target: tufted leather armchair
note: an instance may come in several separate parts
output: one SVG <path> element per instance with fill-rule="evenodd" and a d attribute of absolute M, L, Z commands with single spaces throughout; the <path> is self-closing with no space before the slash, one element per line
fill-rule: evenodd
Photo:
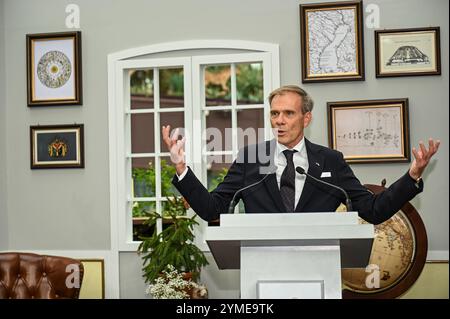
<path fill-rule="evenodd" d="M 23 253 L 10 252 L 6 253 L 0 253 L 0 299 L 62 299 L 78 299 L 84 272 L 83 264 L 78 260 L 65 257 L 40 255 L 29 253 Z"/>

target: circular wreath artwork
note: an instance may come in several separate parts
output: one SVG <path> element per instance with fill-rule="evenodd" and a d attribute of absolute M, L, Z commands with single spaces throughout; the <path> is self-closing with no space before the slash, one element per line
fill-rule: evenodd
<path fill-rule="evenodd" d="M 39 79 L 42 84 L 49 88 L 58 88 L 64 85 L 69 79 L 71 75 L 72 71 L 71 63 L 69 59 L 63 52 L 57 51 L 49 51 L 40 58 L 37 68 L 37 74 Z"/>
<path fill-rule="evenodd" d="M 342 269 L 343 290 L 342 294 L 344 299 L 396 298 L 404 293 L 412 286 L 419 276 L 425 264 L 428 246 L 426 231 L 423 222 L 415 208 L 408 202 L 393 216 L 385 222 L 375 226 L 375 235 L 369 265 L 377 265 L 379 272 L 379 286 L 375 287 L 367 286 L 366 280 L 370 272 L 366 272 L 365 268 L 347 269 Z M 382 182 L 383 186 L 369 184 L 365 185 L 370 191 L 376 194 L 382 192 L 384 188 L 385 181 Z M 361 220 L 362 224 L 367 222 Z"/>

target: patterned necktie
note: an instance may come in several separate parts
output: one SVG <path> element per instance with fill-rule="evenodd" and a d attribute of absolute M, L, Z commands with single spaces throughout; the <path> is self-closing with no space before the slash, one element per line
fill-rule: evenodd
<path fill-rule="evenodd" d="M 293 154 L 298 151 L 294 150 L 284 150 L 283 153 L 286 158 L 287 162 L 286 168 L 284 170 L 281 177 L 280 184 L 280 193 L 287 211 L 288 212 L 294 212 L 295 208 L 295 169 L 293 161 Z"/>

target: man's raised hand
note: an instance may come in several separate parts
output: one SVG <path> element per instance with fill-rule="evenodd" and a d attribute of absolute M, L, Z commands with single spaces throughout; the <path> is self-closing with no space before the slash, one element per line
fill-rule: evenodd
<path fill-rule="evenodd" d="M 167 146 L 170 152 L 170 156 L 171 160 L 175 165 L 178 174 L 183 173 L 186 167 L 185 160 L 185 150 L 184 152 L 185 136 L 180 140 L 178 139 L 180 135 L 178 127 L 173 133 L 172 136 L 169 136 L 170 132 L 170 125 L 162 126 L 162 134 L 163 140 Z"/>
<path fill-rule="evenodd" d="M 422 141 L 419 142 L 419 148 L 417 149 L 413 147 L 412 152 L 414 156 L 414 159 L 411 165 L 409 172 L 410 176 L 416 180 L 420 178 L 433 155 L 437 152 L 440 144 L 440 140 L 434 141 L 431 137 L 429 140 L 429 146 L 428 151 Z"/>

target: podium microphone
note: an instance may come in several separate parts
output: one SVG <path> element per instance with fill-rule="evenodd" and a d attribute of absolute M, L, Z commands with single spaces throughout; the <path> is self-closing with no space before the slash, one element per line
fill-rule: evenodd
<path fill-rule="evenodd" d="M 351 211 L 353 210 L 351 201 L 347 193 L 344 189 L 340 187 L 324 181 L 317 178 L 305 172 L 305 171 L 302 167 L 298 166 L 297 165 L 296 170 L 299 174 L 304 175 L 311 178 L 316 181 L 323 184 L 327 185 L 331 187 L 339 190 L 344 194 L 346 199 L 346 203 L 347 211 Z"/>
<path fill-rule="evenodd" d="M 267 173 L 262 179 L 256 182 L 246 186 L 238 190 L 234 195 L 230 203 L 230 205 L 228 211 L 229 214 L 233 214 L 234 212 L 235 207 L 238 201 L 236 199 L 237 195 L 244 191 L 257 185 L 262 182 L 270 175 L 274 173 L 275 172 L 270 172 L 272 173 Z"/>

